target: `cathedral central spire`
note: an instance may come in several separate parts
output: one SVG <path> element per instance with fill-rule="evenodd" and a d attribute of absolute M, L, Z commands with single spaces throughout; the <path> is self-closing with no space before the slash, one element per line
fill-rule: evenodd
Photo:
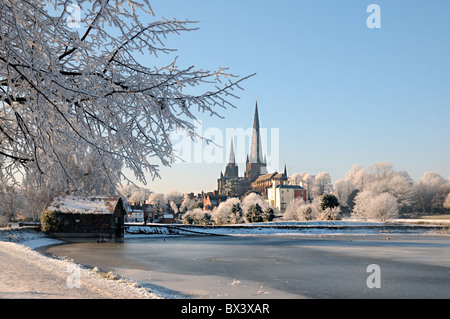
<path fill-rule="evenodd" d="M 235 164 L 235 155 L 234 151 L 233 140 L 231 140 L 231 145 L 230 150 L 229 159 L 228 163 L 231 164 Z"/>
<path fill-rule="evenodd" d="M 250 151 L 247 155 L 244 177 L 239 177 L 238 172 L 238 167 L 236 163 L 233 139 L 231 139 L 231 144 L 228 164 L 225 168 L 225 174 L 221 173 L 220 177 L 217 181 L 217 192 L 222 195 L 238 197 L 243 196 L 247 191 L 252 189 L 257 191 L 267 197 L 269 188 L 273 186 L 274 180 L 281 185 L 288 181 L 286 164 L 284 168 L 284 173 L 268 173 L 266 157 L 262 151 L 261 134 L 260 129 L 258 103 L 256 102 L 254 114 L 253 129 L 251 140 Z M 248 136 L 246 136 L 246 144 L 247 146 Z"/>
<path fill-rule="evenodd" d="M 250 155 L 247 159 L 245 176 L 248 181 L 251 182 L 255 181 L 259 176 L 267 173 L 266 165 L 266 161 L 263 157 L 260 130 L 258 107 L 257 100 L 256 103 L 254 116 L 253 132 L 251 144 Z"/>
<path fill-rule="evenodd" d="M 251 147 L 250 158 L 250 162 L 255 163 L 263 163 L 262 156 L 261 141 L 259 120 L 258 107 L 257 101 L 256 100 L 255 112 L 254 116 L 253 131 Z"/>

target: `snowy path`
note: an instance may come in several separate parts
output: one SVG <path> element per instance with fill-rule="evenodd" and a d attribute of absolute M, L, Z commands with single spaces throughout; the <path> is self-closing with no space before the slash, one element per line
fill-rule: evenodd
<path fill-rule="evenodd" d="M 47 257 L 23 245 L 12 242 L 0 241 L 0 298 L 5 299 L 11 298 L 28 299 L 32 298 L 39 299 L 141 299 L 145 298 L 158 300 L 159 296 L 139 287 L 130 281 L 106 279 L 96 271 L 84 268 L 68 260 Z M 74 284 L 78 282 L 69 280 L 79 273 L 79 287 L 69 288 L 68 282 Z"/>

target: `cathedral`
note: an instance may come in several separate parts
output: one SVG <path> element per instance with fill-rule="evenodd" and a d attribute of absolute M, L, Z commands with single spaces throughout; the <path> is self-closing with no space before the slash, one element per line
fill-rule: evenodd
<path fill-rule="evenodd" d="M 221 171 L 220 177 L 217 181 L 217 192 L 219 195 L 238 196 L 242 196 L 249 190 L 253 190 L 257 191 L 262 195 L 267 197 L 267 189 L 271 187 L 275 181 L 279 185 L 285 184 L 288 178 L 287 177 L 286 166 L 283 173 L 276 172 L 272 173 L 267 173 L 267 167 L 266 156 L 263 157 L 258 110 L 258 106 L 256 101 L 250 152 L 247 156 L 244 177 L 239 177 L 238 168 L 235 161 L 235 156 L 234 152 L 233 141 L 231 141 L 231 146 L 229 159 L 224 175 Z"/>

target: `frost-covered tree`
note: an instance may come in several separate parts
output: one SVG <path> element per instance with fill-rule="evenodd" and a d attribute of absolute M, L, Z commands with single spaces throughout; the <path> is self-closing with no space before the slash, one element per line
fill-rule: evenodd
<path fill-rule="evenodd" d="M 351 169 L 347 172 L 344 179 L 353 185 L 355 189 L 362 191 L 370 181 L 370 179 L 371 179 L 369 175 L 363 167 L 357 164 L 354 164 Z"/>
<path fill-rule="evenodd" d="M 196 208 L 189 211 L 188 211 L 184 214 L 182 219 L 184 224 L 191 224 L 204 225 L 209 223 L 211 219 L 211 211 L 204 211 L 204 210 L 200 208 Z"/>
<path fill-rule="evenodd" d="M 149 204 L 156 205 L 162 205 L 166 203 L 166 198 L 165 194 L 161 193 L 154 193 L 150 194 L 147 200 Z"/>
<path fill-rule="evenodd" d="M 191 198 L 189 194 L 185 193 L 184 195 L 183 193 L 183 198 L 180 207 L 180 211 L 183 212 L 184 212 L 190 209 L 192 205 L 194 205 L 196 201 L 195 200 Z"/>
<path fill-rule="evenodd" d="M 312 220 L 316 218 L 314 215 L 315 211 L 310 203 L 306 203 L 301 197 L 297 197 L 288 204 L 285 211 L 283 215 L 283 219 L 288 220 L 307 221 Z"/>
<path fill-rule="evenodd" d="M 167 201 L 175 202 L 173 203 L 175 204 L 181 204 L 181 203 L 183 200 L 183 194 L 177 190 L 169 190 L 165 195 Z"/>
<path fill-rule="evenodd" d="M 348 202 L 350 196 L 355 189 L 355 188 L 352 182 L 346 179 L 340 179 L 335 182 L 333 186 L 333 193 L 337 198 L 340 204 L 340 206 L 346 207 L 350 206 Z"/>
<path fill-rule="evenodd" d="M 331 178 L 328 172 L 322 171 L 324 172 L 319 172 L 315 177 L 313 186 L 311 190 L 311 197 L 314 198 L 330 192 L 331 192 L 332 189 Z"/>
<path fill-rule="evenodd" d="M 239 198 L 232 197 L 225 200 L 227 201 L 222 202 L 216 207 L 212 210 L 211 217 L 216 223 L 216 224 L 220 224 L 239 223 L 243 222 L 242 217 L 242 210 L 240 207 L 240 202 Z M 237 207 L 239 207 L 239 212 Z M 240 216 L 238 215 L 240 212 Z"/>
<path fill-rule="evenodd" d="M 301 186 L 303 182 L 303 177 L 306 173 L 301 174 L 297 173 L 292 174 L 294 175 L 289 176 L 288 181 L 289 185 L 297 185 Z"/>
<path fill-rule="evenodd" d="M 444 208 L 450 209 L 450 193 L 449 193 L 446 198 L 444 204 L 443 203 Z"/>
<path fill-rule="evenodd" d="M 139 182 L 146 183 L 146 172 L 153 178 L 159 177 L 158 165 L 171 165 L 173 158 L 172 145 L 169 139 L 169 131 L 182 128 L 192 137 L 196 136 L 194 124 L 198 111 L 220 116 L 218 109 L 232 106 L 231 98 L 237 97 L 234 92 L 245 78 L 235 77 L 224 68 L 213 71 L 179 66 L 176 57 L 170 62 L 158 62 L 158 56 L 175 51 L 163 45 L 168 36 L 195 30 L 195 24 L 188 20 L 156 19 L 149 2 L 145 0 L 106 0 L 102 1 L 62 0 L 38 0 L 20 1 L 0 0 L 0 154 L 3 173 L 12 176 L 18 171 L 34 172 L 28 178 L 46 176 L 46 182 L 68 180 L 73 188 L 80 188 L 63 157 L 83 149 L 97 158 L 96 162 L 88 162 L 80 170 L 98 173 L 97 168 L 115 184 L 122 178 L 129 180 L 130 176 L 124 175 L 122 168 L 128 168 Z M 74 22 L 74 9 L 78 18 Z"/>
<path fill-rule="evenodd" d="M 133 193 L 139 189 L 140 188 L 133 184 L 129 184 L 127 185 L 123 185 L 123 186 L 119 188 L 119 192 L 124 198 L 128 200 Z"/>
<path fill-rule="evenodd" d="M 74 194 L 81 195 L 112 195 L 117 193 L 117 189 L 115 183 L 117 176 L 119 176 L 121 168 L 121 163 L 111 158 L 99 156 L 98 152 L 90 150 L 91 148 L 80 145 L 74 145 L 71 149 L 63 152 L 58 156 L 58 162 L 64 169 L 64 174 L 57 178 L 51 173 L 41 174 L 31 168 L 26 170 L 23 174 L 23 183 L 31 184 L 43 191 L 46 191 L 49 195 L 53 194 L 64 195 Z"/>
<path fill-rule="evenodd" d="M 177 205 L 174 201 L 170 200 L 172 201 L 169 201 L 169 205 L 171 210 L 172 210 L 174 214 L 178 214 L 179 210 L 179 209 Z"/>
<path fill-rule="evenodd" d="M 450 183 L 448 180 L 446 183 L 439 188 L 435 196 L 433 197 L 432 204 L 433 213 L 446 213 L 448 212 L 445 208 L 444 204 L 446 200 L 447 196 L 450 192 Z"/>
<path fill-rule="evenodd" d="M 432 201 L 437 194 L 440 188 L 446 183 L 445 179 L 436 172 L 427 171 L 423 175 L 419 182 L 415 186 L 417 197 L 417 205 L 420 212 L 425 213 L 432 213 L 433 209 Z"/>
<path fill-rule="evenodd" d="M 152 192 L 150 189 L 141 187 L 143 188 L 139 188 L 132 192 L 130 196 L 128 198 L 128 202 L 133 203 L 133 202 L 140 203 L 145 203 L 145 202 L 149 197 L 152 193 Z"/>
<path fill-rule="evenodd" d="M 0 184 L 0 215 L 3 222 L 15 221 L 17 216 L 24 213 L 24 195 L 20 188 L 16 185 L 12 184 Z"/>
<path fill-rule="evenodd" d="M 25 214 L 28 214 L 30 218 L 34 221 L 38 221 L 43 210 L 50 200 L 51 196 L 47 190 L 41 184 L 37 184 L 32 178 L 28 180 L 23 180 L 21 186 L 24 196 Z"/>
<path fill-rule="evenodd" d="M 355 204 L 353 212 L 354 212 L 353 216 L 357 218 L 368 219 L 374 219 L 382 221 L 386 221 L 387 219 L 394 218 L 398 216 L 398 207 L 397 200 L 392 194 L 388 193 L 376 194 L 370 191 L 365 191 L 358 193 L 355 199 Z"/>
<path fill-rule="evenodd" d="M 375 175 L 373 179 L 366 189 L 371 191 L 376 194 L 388 193 L 394 196 L 397 200 L 400 209 L 406 210 L 411 206 L 413 202 L 414 192 L 414 182 L 406 172 L 402 171 L 395 171 L 393 170 L 388 173 L 384 170 L 382 175 Z"/>
<path fill-rule="evenodd" d="M 232 206 L 231 211 L 229 215 L 228 222 L 230 224 L 235 224 L 242 223 L 243 221 L 243 212 L 241 206 L 240 208 L 240 203 L 237 203 Z"/>
<path fill-rule="evenodd" d="M 391 177 L 396 174 L 395 173 L 394 165 L 390 162 L 377 162 L 369 166 L 368 171 L 372 175 L 374 179 L 382 180 L 386 180 L 386 179 Z"/>
<path fill-rule="evenodd" d="M 314 198 L 311 202 L 305 203 L 302 198 L 298 197 L 289 203 L 283 216 L 283 219 L 288 220 L 306 221 L 317 220 L 336 220 L 341 218 L 341 209 L 337 197 L 331 194 L 324 194 L 324 195 Z"/>
<path fill-rule="evenodd" d="M 346 174 L 344 180 L 335 183 L 335 190 L 339 190 L 343 197 L 348 194 L 347 205 L 351 208 L 353 203 L 351 203 L 353 197 L 357 196 L 359 192 L 369 191 L 376 195 L 384 193 L 388 193 L 395 197 L 397 201 L 399 209 L 406 210 L 410 210 L 414 202 L 415 191 L 414 186 L 414 182 L 407 172 L 395 170 L 392 164 L 387 162 L 379 162 L 372 165 L 366 170 L 359 165 L 355 164 Z M 341 189 L 346 188 L 345 192 Z"/>
<path fill-rule="evenodd" d="M 268 202 L 260 195 L 256 193 L 252 192 L 246 196 L 242 199 L 241 206 L 244 216 L 246 216 L 248 209 L 256 204 L 258 204 L 262 211 L 265 211 L 269 206 Z"/>

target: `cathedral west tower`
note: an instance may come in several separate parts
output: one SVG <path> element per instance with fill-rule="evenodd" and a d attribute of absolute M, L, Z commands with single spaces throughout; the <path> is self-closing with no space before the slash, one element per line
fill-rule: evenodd
<path fill-rule="evenodd" d="M 229 159 L 228 163 L 225 169 L 225 174 L 221 173 L 220 177 L 217 181 L 217 185 L 218 194 L 221 195 L 226 194 L 226 184 L 231 180 L 235 179 L 239 179 L 238 169 L 239 171 L 239 169 L 235 162 L 235 155 L 234 151 L 233 140 L 231 140 L 231 143 Z"/>

